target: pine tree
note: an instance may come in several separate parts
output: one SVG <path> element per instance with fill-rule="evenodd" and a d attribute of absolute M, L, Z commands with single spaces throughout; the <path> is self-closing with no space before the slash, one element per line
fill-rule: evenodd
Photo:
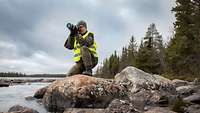
<path fill-rule="evenodd" d="M 114 78 L 114 77 L 119 71 L 119 56 L 118 56 L 116 51 L 115 50 L 114 54 L 113 54 L 108 58 L 105 59 L 103 63 L 103 66 L 99 66 L 97 69 L 96 73 L 95 77 L 96 76 L 104 78 Z"/>
<path fill-rule="evenodd" d="M 137 44 L 135 40 L 134 36 L 132 36 L 129 42 L 128 48 L 127 59 L 128 66 L 134 66 L 135 64 L 135 57 L 137 53 Z"/>
<path fill-rule="evenodd" d="M 176 6 L 171 10 L 175 12 L 176 21 L 175 24 L 175 30 L 176 32 L 174 38 L 171 39 L 166 52 L 166 58 L 168 66 L 168 72 L 178 75 L 188 75 L 186 74 L 195 75 L 199 75 L 200 73 L 200 23 L 200 12 L 200 7 L 199 0 L 176 0 Z"/>
<path fill-rule="evenodd" d="M 128 49 L 125 47 L 123 47 L 122 50 L 122 54 L 120 58 L 120 65 L 119 69 L 120 71 L 124 69 L 124 68 L 128 66 L 128 60 L 127 62 L 128 56 Z"/>
<path fill-rule="evenodd" d="M 140 47 L 137 54 L 135 63 L 136 67 L 150 73 L 161 74 L 163 71 L 164 60 L 164 56 L 162 40 L 162 36 L 160 35 L 159 34 L 156 28 L 155 24 L 150 24 L 150 26 L 149 26 L 145 36 L 142 42 L 141 43 Z"/>
<path fill-rule="evenodd" d="M 114 75 L 116 75 L 119 71 L 119 57 L 117 56 L 117 52 L 115 51 L 113 55 L 111 55 L 110 59 L 109 57 L 110 65 L 110 72 L 112 76 L 113 79 Z"/>
<path fill-rule="evenodd" d="M 106 76 L 110 75 L 109 64 L 110 63 L 108 59 L 106 58 L 104 61 L 102 69 L 102 74 L 104 75 L 108 75 Z"/>

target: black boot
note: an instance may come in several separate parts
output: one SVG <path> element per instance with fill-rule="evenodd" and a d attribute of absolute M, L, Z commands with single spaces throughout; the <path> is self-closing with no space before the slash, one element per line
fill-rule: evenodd
<path fill-rule="evenodd" d="M 93 76 L 92 75 L 92 69 L 90 68 L 86 68 L 84 72 L 82 73 L 85 75 Z"/>

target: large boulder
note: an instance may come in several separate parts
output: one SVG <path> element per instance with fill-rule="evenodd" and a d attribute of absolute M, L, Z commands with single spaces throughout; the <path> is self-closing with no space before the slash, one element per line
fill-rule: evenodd
<path fill-rule="evenodd" d="M 164 90 L 171 93 L 175 94 L 176 92 L 176 90 L 174 86 L 173 85 L 172 81 L 168 79 L 158 75 L 152 75 L 134 67 L 129 66 L 123 70 L 115 76 L 115 81 L 117 81 L 119 83 L 129 83 L 131 85 L 130 90 L 132 93 L 140 91 L 141 89 L 152 90 Z"/>
<path fill-rule="evenodd" d="M 8 112 L 15 113 L 39 113 L 39 112 L 33 109 L 26 107 L 18 105 L 16 105 L 12 107 L 8 110 Z"/>
<path fill-rule="evenodd" d="M 113 81 L 111 80 L 93 77 L 88 76 L 84 75 L 74 75 L 74 76 L 63 78 L 65 79 L 55 81 L 50 85 L 49 86 L 43 98 L 43 102 L 48 111 L 64 111 L 66 107 L 67 108 L 106 108 L 109 104 L 114 98 L 121 98 L 126 97 L 127 93 L 127 91 L 126 87 L 122 84 L 117 84 Z"/>
<path fill-rule="evenodd" d="M 115 76 L 115 80 L 117 83 L 126 84 L 127 84 L 128 94 L 128 96 L 129 98 L 136 107 L 137 109 L 142 110 L 147 106 L 158 105 L 162 106 L 166 106 L 176 99 L 176 90 L 172 82 L 168 79 L 158 75 L 152 75 L 136 68 L 134 67 L 127 67 Z"/>

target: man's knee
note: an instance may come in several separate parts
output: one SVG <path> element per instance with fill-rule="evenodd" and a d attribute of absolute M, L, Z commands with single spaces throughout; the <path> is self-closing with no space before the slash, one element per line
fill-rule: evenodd
<path fill-rule="evenodd" d="M 77 74 L 81 74 L 83 70 L 83 66 L 81 65 L 84 65 L 80 62 L 78 63 L 77 63 L 72 67 L 71 68 L 67 74 L 66 76 L 71 76 Z"/>

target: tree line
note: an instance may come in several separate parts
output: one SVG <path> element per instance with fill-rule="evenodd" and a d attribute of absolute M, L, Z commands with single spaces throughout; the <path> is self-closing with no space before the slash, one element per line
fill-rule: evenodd
<path fill-rule="evenodd" d="M 25 77 L 26 75 L 26 74 L 18 72 L 0 72 L 0 77 Z"/>
<path fill-rule="evenodd" d="M 147 72 L 152 73 L 161 74 L 164 70 L 164 52 L 165 48 L 163 44 L 163 42 L 162 35 L 160 35 L 156 28 L 156 26 L 153 22 L 148 28 L 145 37 L 142 38 L 139 48 L 138 45 L 139 44 L 137 44 L 134 36 L 131 37 L 129 42 L 128 45 L 123 47 L 122 50 L 121 55 L 118 55 L 116 51 L 108 58 L 106 58 L 103 62 L 103 66 L 100 66 L 97 68 L 96 75 L 97 76 L 109 78 L 111 78 L 126 67 L 129 66 L 134 66 Z"/>
<path fill-rule="evenodd" d="M 190 76 L 195 77 L 200 77 L 200 18 L 200 0 L 176 0 L 176 6 L 171 9 L 175 14 L 176 20 L 174 24 L 174 34 L 168 43 L 164 44 L 162 35 L 159 33 L 154 23 L 150 24 L 145 35 L 142 39 L 139 47 L 135 40 L 134 36 L 131 37 L 128 45 L 123 47 L 120 55 L 118 55 L 116 51 L 109 57 L 103 61 L 103 65 L 98 67 L 96 72 L 96 76 L 107 78 L 113 78 L 115 74 L 119 73 L 123 69 L 128 66 L 133 66 L 138 68 L 146 72 L 154 74 L 158 74 L 163 75 L 168 77 L 191 78 Z"/>

